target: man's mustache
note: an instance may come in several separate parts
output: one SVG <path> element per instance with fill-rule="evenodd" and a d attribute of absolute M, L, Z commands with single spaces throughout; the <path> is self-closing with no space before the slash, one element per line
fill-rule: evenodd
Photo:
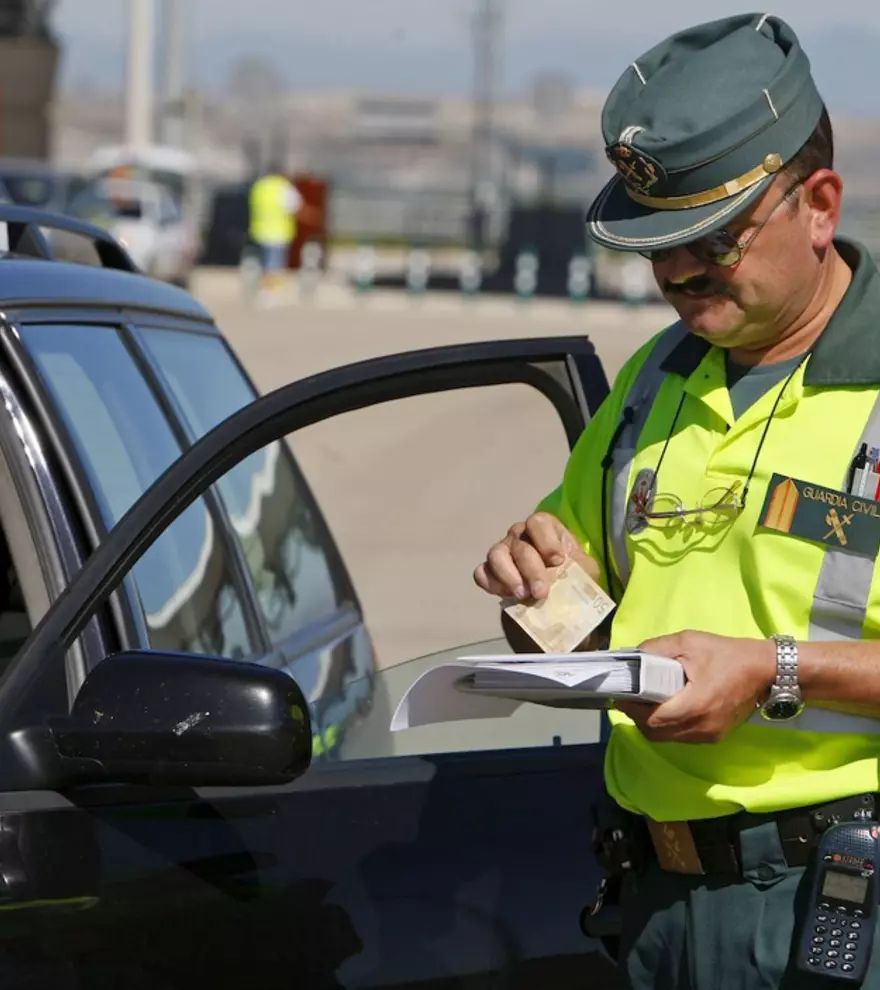
<path fill-rule="evenodd" d="M 726 294 L 726 286 L 722 283 L 705 275 L 699 275 L 691 278 L 684 282 L 674 283 L 666 279 L 664 285 L 664 292 L 668 295 L 695 293 L 701 295 L 710 293 L 719 295 Z"/>

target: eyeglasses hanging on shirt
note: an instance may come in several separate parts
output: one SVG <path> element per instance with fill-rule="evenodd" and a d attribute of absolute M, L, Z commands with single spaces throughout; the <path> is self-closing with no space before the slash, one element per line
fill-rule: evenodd
<path fill-rule="evenodd" d="M 672 494 L 656 493 L 657 480 L 670 442 L 674 433 L 687 393 L 683 392 L 653 475 L 653 483 L 645 499 L 639 499 L 640 505 L 632 504 L 631 510 L 648 523 L 668 524 L 671 520 L 682 520 L 693 518 L 694 524 L 732 520 L 745 508 L 749 490 L 765 440 L 779 404 L 786 389 L 803 362 L 803 358 L 789 374 L 775 400 L 765 425 L 747 478 L 740 494 L 740 482 L 735 482 L 727 488 L 717 488 L 709 492 L 695 508 L 685 508 L 678 497 Z"/>
<path fill-rule="evenodd" d="M 785 380 L 774 402 L 761 436 L 747 477 L 741 493 L 738 480 L 728 487 L 716 488 L 707 493 L 696 507 L 686 508 L 681 499 L 670 493 L 657 493 L 657 480 L 688 393 L 683 392 L 655 469 L 644 491 L 633 491 L 628 499 L 627 517 L 640 523 L 639 530 L 649 526 L 667 526 L 690 522 L 696 525 L 715 525 L 733 520 L 745 509 L 750 486 L 771 424 L 783 395 L 810 352 L 808 350 Z M 613 463 L 613 455 L 624 429 L 634 419 L 634 410 L 628 405 L 623 411 L 621 422 L 614 434 L 603 462 L 602 491 L 602 519 L 604 562 L 611 592 L 611 580 L 607 503 L 607 475 Z"/>

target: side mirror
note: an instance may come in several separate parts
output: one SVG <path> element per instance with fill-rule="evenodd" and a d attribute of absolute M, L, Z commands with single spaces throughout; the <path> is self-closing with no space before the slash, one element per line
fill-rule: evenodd
<path fill-rule="evenodd" d="M 307 770 L 311 759 L 311 727 L 307 704 L 296 682 L 284 672 L 258 665 L 205 656 L 147 651 L 134 651 L 110 655 L 89 673 L 68 716 L 49 717 L 43 725 L 17 730 L 0 742 L 0 776 L 6 790 L 60 789 L 92 783 L 132 783 L 180 786 L 246 786 L 289 783 Z"/>

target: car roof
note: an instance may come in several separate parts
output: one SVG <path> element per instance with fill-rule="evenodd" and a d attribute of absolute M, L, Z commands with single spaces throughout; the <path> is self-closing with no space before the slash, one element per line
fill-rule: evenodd
<path fill-rule="evenodd" d="M 94 151 L 87 162 L 90 167 L 123 167 L 129 165 L 140 167 L 167 169 L 187 174 L 194 172 L 197 166 L 197 159 L 193 154 L 168 145 L 149 144 L 145 145 L 114 145 L 102 146 Z"/>
<path fill-rule="evenodd" d="M 94 192 L 98 195 L 129 194 L 133 195 L 144 194 L 165 193 L 164 187 L 159 183 L 141 179 L 136 179 L 125 177 L 104 177 L 96 180 L 83 188 L 82 193 Z"/>
<path fill-rule="evenodd" d="M 0 259 L 0 307 L 86 305 L 145 309 L 170 313 L 213 324 L 211 314 L 185 290 L 142 274 L 62 261 L 32 259 L 8 255 Z"/>

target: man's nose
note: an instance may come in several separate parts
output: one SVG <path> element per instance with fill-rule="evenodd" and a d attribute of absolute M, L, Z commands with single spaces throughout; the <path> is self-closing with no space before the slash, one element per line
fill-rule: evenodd
<path fill-rule="evenodd" d="M 708 264 L 698 258 L 685 247 L 672 248 L 669 255 L 658 267 L 658 272 L 664 280 L 676 284 L 683 284 L 692 278 L 706 274 L 709 268 Z"/>

